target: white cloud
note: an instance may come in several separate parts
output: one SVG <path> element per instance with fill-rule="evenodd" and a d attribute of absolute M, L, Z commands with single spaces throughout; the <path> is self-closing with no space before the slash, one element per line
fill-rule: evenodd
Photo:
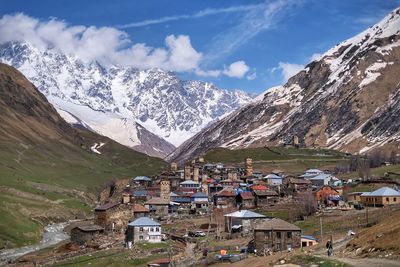
<path fill-rule="evenodd" d="M 161 18 L 140 21 L 117 26 L 116 27 L 121 29 L 147 26 L 157 24 L 161 24 L 167 22 L 180 20 L 185 19 L 191 19 L 200 18 L 212 15 L 227 13 L 245 12 L 259 8 L 263 5 L 260 4 L 258 5 L 247 5 L 235 6 L 224 8 L 217 9 L 209 8 L 202 10 L 192 14 L 187 14 L 171 16 L 159 17 Z"/>
<path fill-rule="evenodd" d="M 245 74 L 249 71 L 249 68 L 243 60 L 232 63 L 228 67 L 223 70 L 223 74 L 224 74 L 229 77 L 242 78 L 243 78 Z"/>
<path fill-rule="evenodd" d="M 146 68 L 157 67 L 173 71 L 193 71 L 198 68 L 199 63 L 202 58 L 202 54 L 194 49 L 191 44 L 189 37 L 184 35 L 175 36 L 171 35 L 167 36 L 165 40 L 165 47 L 158 48 L 154 48 L 142 43 L 132 43 L 128 35 L 124 32 L 112 27 L 76 26 L 71 26 L 62 20 L 52 19 L 47 21 L 43 21 L 21 14 L 14 15 L 5 15 L 0 20 L 0 43 L 4 43 L 12 41 L 25 41 L 42 50 L 47 49 L 54 49 L 70 55 L 74 55 L 85 61 L 91 61 L 96 60 L 105 65 L 120 65 L 131 66 L 139 68 Z"/>
<path fill-rule="evenodd" d="M 222 72 L 220 71 L 222 70 L 209 70 L 205 71 L 205 70 L 198 69 L 195 71 L 196 75 L 204 77 L 213 77 L 215 78 L 220 76 Z"/>
<path fill-rule="evenodd" d="M 279 63 L 278 67 L 273 69 L 272 72 L 273 72 L 278 69 L 282 70 L 281 71 L 285 82 L 286 81 L 293 76 L 303 69 L 304 67 L 303 65 L 290 63 L 284 62 L 279 62 Z"/>

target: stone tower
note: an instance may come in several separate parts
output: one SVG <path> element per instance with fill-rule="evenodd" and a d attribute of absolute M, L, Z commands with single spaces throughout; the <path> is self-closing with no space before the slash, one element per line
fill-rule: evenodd
<path fill-rule="evenodd" d="M 163 199 L 168 199 L 169 201 L 170 197 L 170 181 L 166 180 L 162 180 L 160 184 L 160 197 Z"/>
<path fill-rule="evenodd" d="M 207 182 L 203 182 L 202 185 L 202 192 L 208 196 L 208 186 Z"/>
<path fill-rule="evenodd" d="M 193 180 L 197 182 L 200 182 L 199 177 L 199 167 L 197 166 L 196 165 L 193 169 Z"/>
<path fill-rule="evenodd" d="M 252 159 L 250 158 L 246 158 L 245 163 L 245 175 L 248 176 L 252 176 L 253 174 L 253 168 Z"/>
<path fill-rule="evenodd" d="M 187 165 L 184 167 L 184 179 L 187 180 L 191 180 L 191 166 Z"/>
<path fill-rule="evenodd" d="M 299 144 L 300 146 L 299 141 L 299 137 L 296 135 L 294 135 L 293 138 L 293 145 L 295 148 L 299 148 Z"/>
<path fill-rule="evenodd" d="M 172 162 L 170 166 L 170 170 L 173 172 L 176 172 L 178 168 L 177 163 L 176 162 Z"/>

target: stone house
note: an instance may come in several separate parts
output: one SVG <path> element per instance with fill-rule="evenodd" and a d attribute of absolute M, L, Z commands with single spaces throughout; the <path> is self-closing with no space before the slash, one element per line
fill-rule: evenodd
<path fill-rule="evenodd" d="M 106 231 L 115 230 L 119 231 L 123 229 L 129 219 L 133 217 L 133 211 L 131 203 L 125 204 L 118 202 L 112 203 L 110 202 L 95 208 L 95 217 L 94 222 L 95 224 L 105 228 Z"/>
<path fill-rule="evenodd" d="M 80 246 L 95 242 L 98 238 L 104 232 L 104 228 L 98 225 L 84 225 L 82 226 L 78 226 L 71 229 L 70 237 L 71 241 L 71 243 L 76 244 Z"/>
<path fill-rule="evenodd" d="M 336 205 L 338 204 L 336 200 L 334 199 L 339 199 L 340 195 L 340 193 L 336 190 L 330 186 L 326 185 L 325 185 L 318 188 L 317 189 L 314 193 L 315 198 L 318 203 L 331 204 Z"/>
<path fill-rule="evenodd" d="M 154 214 L 158 216 L 163 216 L 168 214 L 170 200 L 157 197 L 156 198 L 152 198 L 145 203 L 145 207 L 148 209 L 151 214 Z"/>
<path fill-rule="evenodd" d="M 126 232 L 126 239 L 125 237 L 127 243 L 131 242 L 134 244 L 141 242 L 158 243 L 162 241 L 161 230 L 161 225 L 157 222 L 153 220 L 148 217 L 141 217 L 129 223 Z"/>
<path fill-rule="evenodd" d="M 276 218 L 272 218 L 270 219 L 266 219 L 261 222 L 257 223 L 254 229 L 254 244 L 258 254 L 262 254 L 266 251 L 282 251 L 301 247 L 301 229 L 294 225 L 283 220 Z"/>
<path fill-rule="evenodd" d="M 260 219 L 264 219 L 267 217 L 264 215 L 247 210 L 240 210 L 227 214 L 224 215 L 225 221 L 225 231 L 229 233 L 236 232 L 240 232 L 246 235 L 252 233 L 255 225 L 257 225 L 260 221 Z"/>
<path fill-rule="evenodd" d="M 133 217 L 136 219 L 142 217 L 146 217 L 148 216 L 150 211 L 147 208 L 140 204 L 134 204 L 133 207 Z"/>
<path fill-rule="evenodd" d="M 192 204 L 196 209 L 203 208 L 207 208 L 209 203 L 208 200 L 208 196 L 202 192 L 198 192 L 193 194 L 192 194 L 190 198 Z"/>
<path fill-rule="evenodd" d="M 269 190 L 255 190 L 253 191 L 255 198 L 255 206 L 258 207 L 267 205 L 271 203 L 276 203 L 278 199 L 279 196 L 277 192 Z"/>
<path fill-rule="evenodd" d="M 255 207 L 255 198 L 252 192 L 242 192 L 236 196 L 236 201 L 237 205 L 244 209 L 250 209 Z"/>
<path fill-rule="evenodd" d="M 221 208 L 236 207 L 236 194 L 234 189 L 230 187 L 226 187 L 228 188 L 225 188 L 214 195 L 214 203 L 217 208 Z"/>

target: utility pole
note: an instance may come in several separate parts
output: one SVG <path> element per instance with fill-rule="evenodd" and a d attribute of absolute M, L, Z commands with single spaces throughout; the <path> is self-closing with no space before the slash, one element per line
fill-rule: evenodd
<path fill-rule="evenodd" d="M 321 243 L 323 243 L 323 231 L 322 220 L 322 216 L 320 216 L 320 225 L 321 239 Z"/>

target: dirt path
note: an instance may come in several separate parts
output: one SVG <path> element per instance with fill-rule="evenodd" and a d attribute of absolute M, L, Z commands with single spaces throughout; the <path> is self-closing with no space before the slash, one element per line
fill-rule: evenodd
<path fill-rule="evenodd" d="M 324 248 L 320 249 L 313 254 L 328 259 L 336 260 L 347 264 L 356 267 L 400 267 L 400 261 L 383 258 L 354 258 L 334 256 L 339 254 L 339 253 L 347 244 L 353 238 L 347 237 L 343 238 L 333 242 L 334 251 L 333 256 L 329 257 L 326 254 L 326 249 Z"/>

